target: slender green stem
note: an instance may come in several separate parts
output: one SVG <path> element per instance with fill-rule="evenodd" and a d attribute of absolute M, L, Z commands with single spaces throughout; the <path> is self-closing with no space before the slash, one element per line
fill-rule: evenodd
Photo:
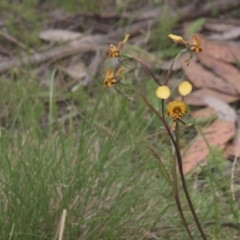
<path fill-rule="evenodd" d="M 178 186 L 177 176 L 176 167 L 176 156 L 173 156 L 172 161 L 172 171 L 173 185 L 174 195 L 176 204 L 181 217 L 185 228 L 188 234 L 189 238 L 189 239 L 193 240 L 193 238 L 189 228 L 186 220 L 182 209 L 179 195 Z"/>
<path fill-rule="evenodd" d="M 138 58 L 132 55 L 127 54 L 126 56 L 135 60 L 142 65 L 149 74 L 157 84 L 161 86 L 162 85 L 159 81 L 155 76 L 154 74 L 147 64 L 142 61 Z"/>
<path fill-rule="evenodd" d="M 189 207 L 191 211 L 196 224 L 202 237 L 202 239 L 207 240 L 207 239 L 203 230 L 200 223 L 192 203 L 187 187 L 184 175 L 182 163 L 182 159 L 180 151 L 179 142 L 179 125 L 177 121 L 176 128 L 176 142 L 173 135 L 165 119 L 161 117 L 160 120 L 162 120 L 163 124 L 164 124 L 167 131 L 175 148 L 176 154 L 180 176 L 183 188 Z M 173 61 L 169 69 L 165 79 L 164 85 L 168 85 L 168 82 L 171 75 L 173 66 L 176 60 L 180 57 L 182 53 L 184 53 L 188 51 L 187 49 L 184 49 L 180 51 Z M 189 62 L 191 58 L 192 57 L 190 57 Z"/>
<path fill-rule="evenodd" d="M 176 129 L 176 140 L 175 142 L 172 134 L 171 131 L 169 132 L 171 133 L 170 136 L 173 143 L 175 147 L 178 164 L 179 171 L 182 184 L 185 195 L 192 214 L 197 226 L 202 237 L 202 239 L 207 240 L 206 236 L 203 230 L 196 213 L 190 197 L 187 187 L 185 179 L 183 170 L 182 159 L 180 151 L 179 140 L 179 125 L 177 120 Z M 169 131 L 170 130 L 169 128 L 168 126 Z"/>
<path fill-rule="evenodd" d="M 203 240 L 207 240 L 207 239 L 199 221 L 196 213 L 191 200 L 190 196 L 188 192 L 186 183 L 183 171 L 182 163 L 182 159 L 179 146 L 176 142 L 172 133 L 166 121 L 162 116 L 150 103 L 143 94 L 139 93 L 143 100 L 146 104 L 156 115 L 163 123 L 170 137 L 175 149 L 178 165 L 180 176 L 184 192 L 189 206 L 193 216 L 194 220 L 195 221 L 200 233 Z"/>
<path fill-rule="evenodd" d="M 189 228 L 183 212 L 181 205 L 181 203 L 179 195 L 178 185 L 177 176 L 176 167 L 177 163 L 176 160 L 176 156 L 173 156 L 172 161 L 172 170 L 173 186 L 175 201 L 179 212 L 183 222 L 185 228 L 188 234 L 189 238 L 190 239 L 192 240 L 193 238 Z M 161 102 L 162 104 L 162 117 L 165 122 L 165 109 L 164 104 L 165 102 L 163 98 Z"/>
<path fill-rule="evenodd" d="M 56 70 L 54 70 L 51 75 L 50 78 L 50 82 L 49 97 L 49 124 L 48 122 L 49 126 L 49 133 L 52 134 L 52 125 L 54 120 L 53 117 L 53 106 L 54 102 L 53 104 L 54 87 L 54 81 Z"/>
<path fill-rule="evenodd" d="M 165 109 L 164 105 L 165 101 L 163 98 L 161 102 L 162 102 L 162 116 L 165 121 Z"/>
<path fill-rule="evenodd" d="M 172 69 L 176 61 L 182 54 L 187 52 L 189 50 L 185 49 L 182 49 L 177 55 L 174 59 L 170 66 L 166 76 L 165 78 L 164 85 L 168 85 L 168 82 L 170 78 L 171 72 L 172 74 Z"/>

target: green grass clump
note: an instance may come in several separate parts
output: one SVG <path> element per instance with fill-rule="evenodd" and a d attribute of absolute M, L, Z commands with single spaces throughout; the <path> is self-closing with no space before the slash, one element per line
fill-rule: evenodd
<path fill-rule="evenodd" d="M 173 198 L 172 190 L 164 179 L 159 173 L 158 166 L 146 146 L 152 145 L 156 148 L 166 164 L 170 163 L 171 146 L 156 119 L 136 96 L 133 103 L 112 89 L 108 89 L 98 86 L 97 97 L 93 97 L 85 91 L 84 102 L 80 107 L 67 103 L 73 108 L 77 109 L 78 113 L 77 119 L 66 118 L 64 122 L 60 121 L 59 116 L 42 110 L 44 105 L 54 104 L 47 109 L 58 109 L 56 89 L 49 86 L 49 96 L 53 100 L 43 102 L 41 91 L 42 87 L 32 83 L 26 85 L 23 80 L 0 83 L 6 91 L 2 91 L 2 104 L 8 112 L 5 118 L 6 125 L 2 126 L 0 141 L 0 188 L 1 192 L 0 205 L 0 233 L 3 239 L 53 239 L 56 234 L 63 210 L 67 210 L 64 239 L 145 239 L 149 236 L 158 236 L 164 239 L 186 239 L 186 234 L 178 214 Z M 218 225 L 210 225 L 206 232 L 213 233 L 221 239 L 232 239 L 236 231 L 222 231 L 220 225 L 221 221 L 236 221 L 237 213 L 234 203 L 225 204 L 229 196 L 229 190 L 219 195 L 223 188 L 228 190 L 229 184 L 220 173 L 215 180 L 210 173 L 211 169 L 205 169 L 204 187 L 194 190 L 189 180 L 189 188 L 200 219 L 205 222 L 210 219 L 216 221 Z M 40 123 L 44 115 L 52 116 L 51 124 L 41 127 Z M 181 197 L 188 222 L 192 223 L 191 216 L 183 196 Z M 50 82 L 54 83 L 54 74 Z M 217 165 L 212 161 L 212 168 Z M 148 92 L 149 98 L 153 95 Z"/>

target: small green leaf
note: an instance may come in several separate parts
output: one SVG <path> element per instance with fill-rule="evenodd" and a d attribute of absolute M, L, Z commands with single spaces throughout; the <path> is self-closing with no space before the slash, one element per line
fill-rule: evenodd
<path fill-rule="evenodd" d="M 159 170 L 166 181 L 172 186 L 173 186 L 173 183 L 171 178 L 170 177 L 170 176 L 167 171 L 160 157 L 156 151 L 151 147 L 148 147 L 152 154 L 158 161 L 157 160 L 158 164 Z"/>
<path fill-rule="evenodd" d="M 206 18 L 199 18 L 193 22 L 190 26 L 188 30 L 189 34 L 194 34 L 194 33 L 199 31 L 205 23 L 206 22 Z"/>

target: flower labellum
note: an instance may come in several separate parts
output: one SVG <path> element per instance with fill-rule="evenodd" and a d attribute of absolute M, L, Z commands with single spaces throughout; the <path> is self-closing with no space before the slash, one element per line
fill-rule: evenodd
<path fill-rule="evenodd" d="M 119 50 L 116 48 L 117 47 L 111 44 L 110 45 L 108 51 L 108 57 L 113 57 L 111 58 L 120 57 Z"/>
<path fill-rule="evenodd" d="M 114 73 L 112 69 L 107 69 L 106 73 L 105 74 L 104 84 L 107 88 L 108 87 L 112 85 L 117 83 L 116 79 L 114 77 Z"/>
<path fill-rule="evenodd" d="M 192 37 L 192 45 L 190 46 L 190 50 L 194 52 L 198 52 L 198 53 L 202 51 L 203 51 L 203 47 L 202 49 L 200 38 L 196 35 L 194 34 Z"/>
<path fill-rule="evenodd" d="M 123 66 L 122 68 L 119 69 L 115 75 L 114 76 L 114 71 L 111 69 L 107 69 L 106 74 L 105 72 L 104 84 L 106 87 L 110 87 L 112 85 L 116 84 L 121 80 L 117 80 L 119 76 L 121 78 L 122 78 L 123 81 L 124 79 L 125 78 L 121 75 L 124 70 Z"/>
<path fill-rule="evenodd" d="M 182 101 L 176 100 L 169 102 L 167 106 L 167 115 L 173 118 L 173 121 L 176 121 L 177 119 L 181 119 L 183 114 L 187 114 L 188 113 L 186 105 Z"/>

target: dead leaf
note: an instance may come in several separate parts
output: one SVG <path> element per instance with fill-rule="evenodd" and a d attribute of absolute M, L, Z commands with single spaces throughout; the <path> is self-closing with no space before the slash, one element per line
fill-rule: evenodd
<path fill-rule="evenodd" d="M 209 39 L 220 40 L 232 40 L 237 39 L 240 35 L 240 27 L 236 27 L 229 29 L 221 34 L 214 34 L 210 36 L 209 35 Z"/>
<path fill-rule="evenodd" d="M 85 78 L 85 77 L 89 75 L 88 74 L 87 68 L 84 63 L 80 62 L 79 63 L 72 65 L 67 68 L 60 67 L 62 71 L 63 71 L 67 74 L 72 78 L 76 80 L 81 80 Z"/>
<path fill-rule="evenodd" d="M 225 143 L 235 135 L 235 128 L 234 123 L 227 121 L 218 119 L 212 124 L 206 128 L 202 130 L 202 133 L 199 133 L 197 137 L 195 139 L 192 144 L 183 155 L 183 167 L 184 173 L 188 173 L 190 171 L 197 170 L 201 164 L 202 161 L 210 154 L 211 154 L 209 147 L 216 147 L 220 149 L 225 147 Z"/>
<path fill-rule="evenodd" d="M 226 147 L 226 148 L 223 155 L 225 156 L 223 157 L 229 158 L 240 157 L 240 145 L 228 144 Z"/>
<path fill-rule="evenodd" d="M 229 121 L 235 124 L 237 117 L 236 113 L 234 109 L 224 102 L 218 99 L 211 96 L 206 96 L 208 97 L 204 97 L 205 101 L 208 105 L 209 106 L 214 108 L 218 117 L 218 119 Z"/>
<path fill-rule="evenodd" d="M 185 62 L 181 61 L 182 68 L 186 75 L 188 79 L 192 82 L 195 87 L 200 88 L 209 88 L 218 90 L 218 91 L 234 95 L 238 93 L 234 86 L 225 82 L 222 78 L 218 77 L 208 70 L 203 67 L 198 63 L 194 61 L 191 61 L 189 66 L 187 66 Z"/>
<path fill-rule="evenodd" d="M 202 53 L 198 55 L 198 58 L 203 65 L 210 69 L 217 75 L 225 80 L 228 84 L 233 85 L 233 86 L 239 94 L 240 92 L 240 83 L 239 85 L 240 77 L 240 72 L 237 68 L 230 64 L 222 61 L 219 61 L 203 53 L 202 55 Z"/>
<path fill-rule="evenodd" d="M 219 23 L 219 21 L 217 18 L 217 22 L 211 22 L 210 20 L 206 20 L 208 21 L 204 24 L 204 28 L 207 30 L 214 32 L 221 32 L 219 33 L 227 31 L 232 28 L 234 28 L 234 25 L 223 23 Z"/>
<path fill-rule="evenodd" d="M 207 105 L 204 99 L 205 96 L 211 96 L 216 98 L 226 103 L 231 103 L 236 101 L 240 99 L 240 95 L 230 95 L 223 93 L 210 89 L 200 89 L 193 92 L 187 96 L 185 102 L 190 105 L 201 106 L 205 106 Z"/>
<path fill-rule="evenodd" d="M 66 42 L 78 39 L 79 38 L 83 35 L 79 33 L 67 30 L 53 29 L 48 29 L 50 30 L 45 30 L 41 31 L 39 35 L 40 39 L 47 41 L 54 42 Z"/>
<path fill-rule="evenodd" d="M 212 107 L 207 107 L 194 111 L 191 112 L 191 116 L 195 119 L 204 119 L 212 117 L 217 114 L 216 113 L 216 112 L 214 108 Z"/>
<path fill-rule="evenodd" d="M 240 47 L 238 43 L 224 42 L 214 40 L 210 40 L 206 38 L 204 38 L 201 34 L 201 38 L 202 46 L 206 55 L 207 55 L 218 60 L 231 63 L 235 63 L 238 61 L 240 61 Z"/>

